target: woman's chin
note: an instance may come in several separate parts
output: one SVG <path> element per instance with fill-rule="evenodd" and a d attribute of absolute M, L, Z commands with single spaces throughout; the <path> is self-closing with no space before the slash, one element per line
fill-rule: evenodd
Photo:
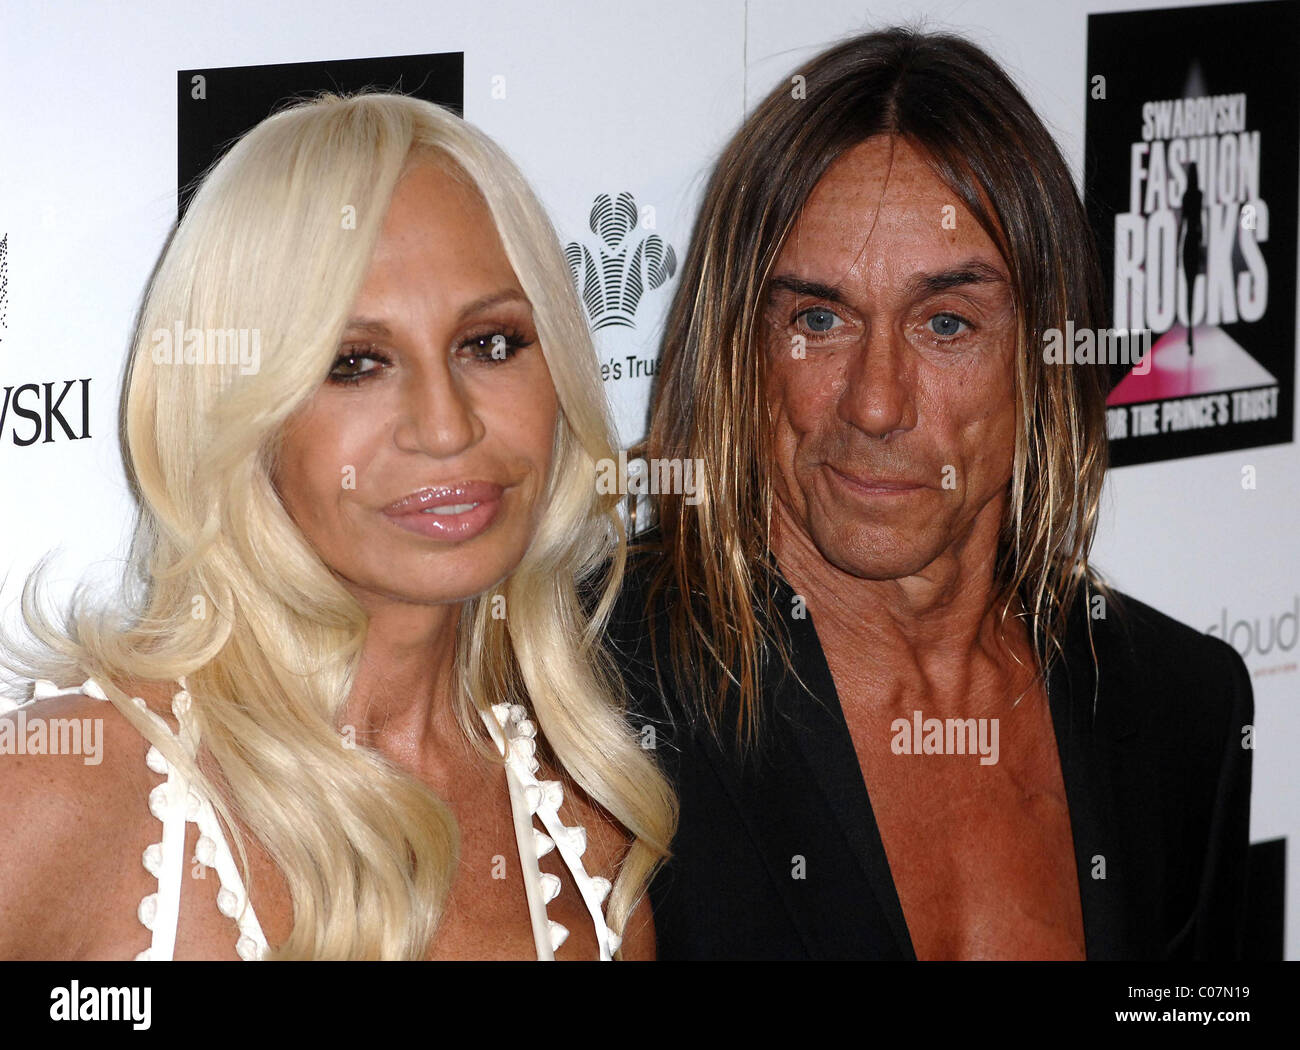
<path fill-rule="evenodd" d="M 517 568 L 520 557 L 510 559 L 465 559 L 463 565 L 445 563 L 437 565 L 435 570 L 426 563 L 410 565 L 406 570 L 396 560 L 385 567 L 383 572 L 373 575 L 356 574 L 344 579 L 345 586 L 372 612 L 376 603 L 388 602 L 419 605 L 440 605 L 459 604 L 493 590 Z"/>

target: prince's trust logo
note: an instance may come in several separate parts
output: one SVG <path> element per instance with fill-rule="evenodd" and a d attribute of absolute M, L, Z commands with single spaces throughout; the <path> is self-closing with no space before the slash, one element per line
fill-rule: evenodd
<path fill-rule="evenodd" d="M 633 194 L 621 191 L 615 199 L 604 193 L 595 198 L 589 220 L 590 229 L 603 242 L 594 255 L 584 244 L 570 242 L 564 250 L 575 284 L 595 329 L 611 326 L 635 327 L 635 315 L 646 288 L 654 291 L 664 285 L 676 271 L 676 256 L 673 247 L 653 232 L 640 240 L 630 235 L 639 222 L 649 228 L 653 226 L 653 209 L 646 209 L 646 216 L 640 218 Z"/>

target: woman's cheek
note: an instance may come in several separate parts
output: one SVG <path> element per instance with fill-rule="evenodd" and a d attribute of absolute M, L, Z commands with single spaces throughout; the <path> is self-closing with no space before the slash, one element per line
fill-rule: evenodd
<path fill-rule="evenodd" d="M 365 466 L 361 454 L 355 409 L 353 405 L 334 403 L 342 399 L 318 396 L 311 407 L 296 424 L 282 455 L 281 488 L 291 513 L 306 532 L 330 519 L 342 497 L 362 491 L 365 480 Z"/>

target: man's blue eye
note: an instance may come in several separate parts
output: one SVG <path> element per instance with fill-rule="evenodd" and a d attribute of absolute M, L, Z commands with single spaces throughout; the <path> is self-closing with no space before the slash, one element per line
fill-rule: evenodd
<path fill-rule="evenodd" d="M 950 337 L 959 334 L 961 327 L 967 323 L 952 314 L 939 314 L 932 318 L 930 322 L 931 329 L 935 334 L 946 337 Z"/>
<path fill-rule="evenodd" d="M 817 332 L 827 332 L 833 328 L 838 318 L 832 311 L 822 308 L 814 308 L 804 312 L 803 317 L 810 330 Z"/>

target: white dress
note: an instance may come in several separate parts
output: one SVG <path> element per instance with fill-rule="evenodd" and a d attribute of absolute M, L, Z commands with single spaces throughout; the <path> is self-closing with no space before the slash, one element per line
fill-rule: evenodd
<path fill-rule="evenodd" d="M 538 959 L 550 961 L 569 933 L 565 927 L 547 917 L 546 905 L 561 892 L 559 877 L 541 872 L 537 860 L 555 848 L 568 868 L 592 919 L 601 961 L 611 960 L 619 945 L 620 937 L 605 925 L 602 906 L 612 886 L 606 878 L 588 876 L 581 859 L 587 845 L 584 827 L 563 825 L 557 812 L 564 799 L 560 782 L 536 780 L 538 765 L 534 757 L 536 729 L 521 705 L 498 704 L 483 720 L 505 759 L 516 838 Z M 139 960 L 169 960 L 173 958 L 185 861 L 184 850 L 187 822 L 197 823 L 200 832 L 194 860 L 217 870 L 221 886 L 217 900 L 219 910 L 238 924 L 237 954 L 244 960 L 261 960 L 269 949 L 210 801 L 154 747 L 150 746 L 145 760 L 151 770 L 168 778 L 149 793 L 149 808 L 162 824 L 162 839 L 145 848 L 142 864 L 158 881 L 158 889 L 141 900 L 137 916 L 152 935 L 151 946 L 135 957 Z M 192 701 L 183 677 L 170 705 L 179 727 L 179 741 L 192 757 L 197 751 L 197 732 L 188 715 Z M 81 693 L 107 703 L 105 692 L 93 678 L 77 686 L 62 690 L 48 680 L 35 682 L 31 704 L 55 696 Z M 137 697 L 132 701 L 155 721 L 161 730 L 176 739 L 167 723 Z"/>

